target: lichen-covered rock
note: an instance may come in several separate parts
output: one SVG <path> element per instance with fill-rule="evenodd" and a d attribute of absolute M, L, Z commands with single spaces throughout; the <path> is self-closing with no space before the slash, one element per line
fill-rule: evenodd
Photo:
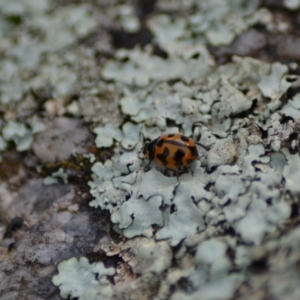
<path fill-rule="evenodd" d="M 148 1 L 136 1 L 126 4 L 117 1 L 100 0 L 82 4 L 72 1 L 40 1 L 35 5 L 32 0 L 5 1 L 0 2 L 0 112 L 0 151 L 4 153 L 4 164 L 0 166 L 0 293 L 7 299 L 21 298 L 24 292 L 28 298 L 58 299 L 60 293 L 63 298 L 100 299 L 208 299 L 256 298 L 266 299 L 299 298 L 297 270 L 299 239 L 297 224 L 299 217 L 298 189 L 300 110 L 298 89 L 300 81 L 296 64 L 284 62 L 298 59 L 296 32 L 288 11 L 297 9 L 299 1 L 284 1 L 274 13 L 267 2 L 234 0 L 186 1 L 181 0 L 155 1 L 155 7 Z M 176 173 L 145 159 L 143 152 L 144 143 L 166 133 L 179 133 L 194 138 L 200 155 L 187 169 Z M 9 153 L 17 153 L 19 158 L 7 163 Z M 232 56 L 233 52 L 238 55 L 253 54 L 258 58 Z M 280 63 L 272 60 L 277 55 L 284 55 Z M 94 146 L 92 132 L 96 133 Z"/>

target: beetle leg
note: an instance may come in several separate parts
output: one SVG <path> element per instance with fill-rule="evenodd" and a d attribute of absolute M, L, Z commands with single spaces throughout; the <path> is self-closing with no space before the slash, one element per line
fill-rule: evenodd
<path fill-rule="evenodd" d="M 196 142 L 196 144 L 202 147 L 207 151 L 209 151 L 210 148 L 206 146 L 203 145 L 203 144 Z"/>
<path fill-rule="evenodd" d="M 150 158 L 147 164 L 144 168 L 144 171 L 147 172 L 151 169 L 150 166 L 150 165 L 152 161 L 152 158 L 150 161 Z"/>
<path fill-rule="evenodd" d="M 189 166 L 188 168 L 189 168 L 193 177 L 194 177 L 194 172 L 192 168 L 192 167 Z"/>

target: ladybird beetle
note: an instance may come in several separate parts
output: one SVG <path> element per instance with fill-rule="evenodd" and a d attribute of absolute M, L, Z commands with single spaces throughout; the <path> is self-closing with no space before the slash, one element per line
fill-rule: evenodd
<path fill-rule="evenodd" d="M 155 160 L 156 163 L 170 170 L 175 171 L 183 170 L 187 168 L 191 163 L 197 159 L 199 155 L 197 149 L 196 144 L 193 139 L 180 134 L 165 134 L 145 144 L 143 151 L 145 157 L 149 159 L 150 161 Z"/>

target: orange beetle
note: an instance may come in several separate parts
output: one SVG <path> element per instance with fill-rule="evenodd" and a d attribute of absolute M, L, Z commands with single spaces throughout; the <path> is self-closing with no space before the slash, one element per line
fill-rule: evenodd
<path fill-rule="evenodd" d="M 145 144 L 143 151 L 145 157 L 149 159 L 150 161 L 154 160 L 159 165 L 171 170 L 178 171 L 186 169 L 192 162 L 196 160 L 199 156 L 195 141 L 190 138 L 180 134 L 165 134 Z"/>

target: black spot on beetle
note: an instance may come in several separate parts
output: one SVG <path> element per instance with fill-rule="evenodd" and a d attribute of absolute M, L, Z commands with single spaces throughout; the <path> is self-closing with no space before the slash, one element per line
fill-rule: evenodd
<path fill-rule="evenodd" d="M 196 147 L 195 146 L 193 147 L 189 147 L 189 149 L 191 152 L 192 156 L 194 156 L 198 157 L 198 152 Z"/>
<path fill-rule="evenodd" d="M 176 134 L 168 134 L 168 137 L 172 137 Z"/>
<path fill-rule="evenodd" d="M 176 166 L 178 167 L 182 166 L 182 159 L 185 155 L 185 153 L 182 149 L 178 149 L 175 153 L 173 158 L 175 161 Z"/>
<path fill-rule="evenodd" d="M 165 140 L 161 139 L 157 141 L 156 145 L 159 147 L 161 147 L 164 143 L 164 141 Z"/>
<path fill-rule="evenodd" d="M 150 142 L 145 144 L 143 151 L 144 154 L 147 154 L 149 159 L 152 160 L 154 159 L 155 146 L 156 146 L 157 139 L 154 140 Z"/>
<path fill-rule="evenodd" d="M 180 137 L 182 141 L 188 142 L 189 140 L 189 138 L 185 136 L 181 135 Z"/>
<path fill-rule="evenodd" d="M 169 149 L 166 147 L 165 147 L 162 154 L 157 154 L 156 157 L 157 160 L 161 161 L 161 163 L 165 166 L 167 165 L 167 161 L 166 159 L 169 155 Z"/>

